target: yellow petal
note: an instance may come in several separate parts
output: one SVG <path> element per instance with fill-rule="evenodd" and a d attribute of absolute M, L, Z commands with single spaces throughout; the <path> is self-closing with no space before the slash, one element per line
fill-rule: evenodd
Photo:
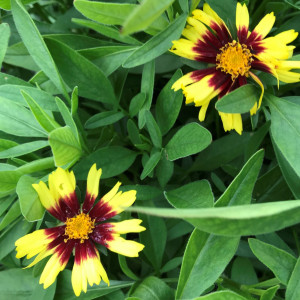
<path fill-rule="evenodd" d="M 76 182 L 75 177 L 73 171 L 70 172 L 65 170 L 61 168 L 57 168 L 57 170 L 52 173 L 53 175 L 53 181 L 55 185 L 55 186 L 62 198 L 68 197 L 70 194 L 74 193 L 76 185 Z"/>
<path fill-rule="evenodd" d="M 48 210 L 51 208 L 56 206 L 56 201 L 52 194 L 50 192 L 46 184 L 42 181 L 41 181 L 37 184 L 32 184 L 32 187 L 35 189 L 39 196 L 39 198 L 43 206 Z"/>
<path fill-rule="evenodd" d="M 106 194 L 101 198 L 101 202 L 104 203 L 108 202 L 109 201 L 116 195 L 121 184 L 121 182 L 117 182 L 113 188 Z"/>
<path fill-rule="evenodd" d="M 206 112 L 210 102 L 207 102 L 207 104 L 203 104 L 199 112 L 199 116 L 198 117 L 200 122 L 204 121 L 206 114 Z"/>
<path fill-rule="evenodd" d="M 53 284 L 60 271 L 61 271 L 65 268 L 67 261 L 66 263 L 62 263 L 60 260 L 60 256 L 56 253 L 52 255 L 52 256 L 47 263 L 41 275 L 39 283 L 42 284 L 44 284 L 44 289 L 48 288 L 51 284 Z"/>
<path fill-rule="evenodd" d="M 241 30 L 244 26 L 248 31 L 249 25 L 249 14 L 248 9 L 246 5 L 246 4 L 241 5 L 238 1 L 236 11 L 236 24 L 237 30 Z"/>
<path fill-rule="evenodd" d="M 146 228 L 142 226 L 140 226 L 140 223 L 143 221 L 139 219 L 129 219 L 131 220 L 127 220 L 116 223 L 109 223 L 114 227 L 112 228 L 115 233 L 124 234 L 131 232 L 140 232 L 146 230 Z"/>
<path fill-rule="evenodd" d="M 144 249 L 144 245 L 134 241 L 125 240 L 125 239 L 119 236 L 115 236 L 113 233 L 114 239 L 110 241 L 107 241 L 107 247 L 112 251 L 128 257 L 138 257 L 138 253 Z"/>
<path fill-rule="evenodd" d="M 253 32 L 254 32 L 259 35 L 262 40 L 271 30 L 275 22 L 275 18 L 276 19 L 273 12 L 272 12 L 263 17 L 263 18 L 259 23 L 254 29 Z"/>
<path fill-rule="evenodd" d="M 109 206 L 113 207 L 112 208 L 111 211 L 115 211 L 118 213 L 122 212 L 123 211 L 134 203 L 136 199 L 136 192 L 135 190 L 131 190 L 126 192 L 119 194 L 121 193 L 119 193 L 109 201 Z"/>
<path fill-rule="evenodd" d="M 195 45 L 193 42 L 186 39 L 180 39 L 178 40 L 172 41 L 173 45 L 170 51 L 175 54 L 186 58 L 188 59 L 195 60 L 195 58 L 199 55 L 192 49 L 196 46 Z"/>
<path fill-rule="evenodd" d="M 91 196 L 96 198 L 98 196 L 99 190 L 99 185 L 100 177 L 102 173 L 102 169 L 97 170 L 96 165 L 97 164 L 93 164 L 88 174 L 87 181 L 87 191 Z"/>
<path fill-rule="evenodd" d="M 252 115 L 256 113 L 257 109 L 259 109 L 261 105 L 262 100 L 264 93 L 264 87 L 261 81 L 254 73 L 250 72 L 250 76 L 254 79 L 256 83 L 258 83 L 261 88 L 262 91 L 259 99 L 258 104 L 257 106 L 253 105 L 255 106 L 250 110 L 250 114 Z"/>

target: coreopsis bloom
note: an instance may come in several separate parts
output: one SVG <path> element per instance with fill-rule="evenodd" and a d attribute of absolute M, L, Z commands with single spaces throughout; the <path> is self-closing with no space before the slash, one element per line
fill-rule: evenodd
<path fill-rule="evenodd" d="M 237 3 L 236 16 L 237 40 L 234 40 L 225 23 L 209 5 L 205 3 L 202 10 L 197 9 L 192 12 L 193 16 L 187 18 L 187 25 L 182 34 L 185 37 L 173 42 L 173 46 L 170 51 L 182 57 L 211 64 L 209 68 L 199 70 L 188 73 L 175 82 L 172 88 L 176 91 L 182 88 L 187 104 L 192 103 L 201 108 L 199 114 L 199 120 L 204 121 L 209 102 L 216 96 L 222 97 L 231 91 L 247 83 L 247 79 L 251 77 L 262 89 L 261 96 L 250 111 L 251 115 L 255 114 L 260 107 L 264 91 L 264 86 L 258 77 L 252 71 L 257 70 L 269 73 L 281 81 L 291 83 L 300 81 L 300 74 L 290 70 L 300 68 L 300 61 L 287 61 L 293 54 L 294 46 L 287 45 L 296 39 L 298 34 L 293 30 L 288 30 L 271 37 L 265 38 L 272 28 L 276 18 L 273 13 L 268 13 L 250 33 L 249 28 L 249 15 L 247 6 Z M 241 114 L 220 113 L 225 132 L 233 129 L 242 134 L 242 121 Z"/>
<path fill-rule="evenodd" d="M 57 227 L 38 230 L 24 236 L 16 241 L 17 259 L 25 256 L 29 259 L 37 255 L 27 268 L 33 266 L 44 258 L 51 255 L 40 277 L 40 284 L 44 284 L 44 288 L 49 287 L 55 280 L 57 276 L 65 267 L 74 249 L 75 257 L 71 281 L 76 296 L 80 295 L 81 291 L 87 292 L 87 281 L 91 287 L 94 283 L 98 285 L 102 279 L 109 285 L 107 274 L 101 263 L 99 253 L 94 243 L 100 244 L 117 253 L 131 257 L 137 257 L 139 253 L 145 246 L 135 241 L 124 240 L 119 234 L 144 231 L 144 227 L 140 226 L 141 220 L 134 219 L 117 222 L 103 222 L 120 213 L 125 209 L 133 204 L 136 198 L 136 190 L 131 190 L 123 193 L 119 191 L 120 181 L 103 197 L 94 205 L 95 200 L 98 194 L 101 169 L 97 170 L 95 163 L 90 169 L 87 180 L 87 189 L 84 202 L 81 208 L 75 193 L 76 182 L 74 173 L 59 168 L 50 174 L 48 179 L 49 187 L 42 181 L 37 184 L 33 184 L 33 188 L 37 191 L 41 202 L 48 212 L 65 224 Z"/>

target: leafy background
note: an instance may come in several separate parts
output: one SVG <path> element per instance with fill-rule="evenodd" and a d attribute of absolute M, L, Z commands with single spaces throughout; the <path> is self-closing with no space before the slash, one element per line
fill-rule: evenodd
<path fill-rule="evenodd" d="M 46 290 L 37 281 L 46 262 L 42 261 L 32 269 L 21 269 L 30 263 L 15 258 L 14 241 L 35 229 L 56 226 L 55 220 L 45 212 L 31 184 L 43 180 L 58 166 L 75 170 L 79 194 L 84 195 L 87 172 L 94 162 L 103 169 L 100 190 L 102 196 L 118 180 L 123 182 L 122 190 L 137 189 L 137 200 L 132 212 L 124 212 L 122 218 L 138 214 L 147 230 L 128 238 L 139 239 L 146 247 L 138 259 L 128 259 L 100 248 L 103 263 L 112 284 L 89 287 L 78 299 L 160 299 L 164 300 L 173 299 L 300 299 L 299 229 L 300 213 L 300 112 L 299 84 L 281 84 L 278 90 L 276 80 L 267 74 L 260 74 L 266 90 L 262 108 L 256 116 L 243 115 L 244 131 L 241 136 L 235 133 L 224 133 L 217 111 L 241 113 L 248 111 L 257 97 L 257 88 L 251 84 L 236 91 L 209 108 L 205 123 L 198 122 L 198 109 L 184 104 L 183 93 L 171 91 L 171 85 L 184 74 L 207 65 L 178 57 L 168 52 L 172 41 L 179 38 L 190 10 L 204 5 L 200 0 L 89 1 L 83 0 L 69 1 L 1 0 L 0 90 L 0 292 L 2 299 L 76 299 L 70 284 L 72 259 L 53 285 Z M 266 13 L 274 11 L 277 18 L 271 35 L 290 29 L 300 30 L 299 1 L 252 0 L 244 1 L 250 10 L 252 29 Z M 234 33 L 236 0 L 206 0 Z M 294 60 L 300 59 L 296 48 Z M 299 47 L 299 38 L 293 43 Z"/>

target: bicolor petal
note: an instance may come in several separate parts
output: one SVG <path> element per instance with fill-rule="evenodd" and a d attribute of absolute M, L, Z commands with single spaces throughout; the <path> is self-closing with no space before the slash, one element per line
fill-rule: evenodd
<path fill-rule="evenodd" d="M 57 168 L 57 170 L 52 173 L 53 185 L 55 188 L 57 192 L 66 204 L 74 213 L 78 213 L 79 209 L 79 203 L 77 199 L 75 191 L 76 183 L 75 177 L 73 171 L 70 172 L 61 168 Z"/>
<path fill-rule="evenodd" d="M 272 12 L 263 17 L 263 18 L 254 29 L 251 33 L 247 41 L 249 43 L 254 42 L 252 41 L 257 41 L 261 40 L 267 36 L 267 35 L 271 30 L 275 22 L 275 18 L 276 19 L 273 12 Z"/>
<path fill-rule="evenodd" d="M 76 296 L 80 295 L 82 291 L 86 293 L 87 289 L 87 282 L 91 287 L 94 284 L 99 285 L 102 278 L 109 286 L 109 281 L 106 272 L 101 263 L 100 258 L 98 251 L 95 247 L 89 240 L 84 243 L 80 243 L 76 244 L 75 249 L 75 259 L 73 268 L 72 273 L 72 277 L 71 279 L 74 292 Z"/>
<path fill-rule="evenodd" d="M 93 205 L 98 195 L 99 191 L 99 186 L 100 178 L 102 173 L 102 169 L 97 170 L 96 165 L 97 164 L 93 164 L 88 174 L 87 183 L 87 187 L 85 199 L 82 209 L 84 213 L 85 213 L 89 212 Z"/>
<path fill-rule="evenodd" d="M 45 290 L 49 285 L 53 284 L 60 271 L 62 271 L 65 267 L 69 259 L 75 244 L 74 240 L 70 240 L 65 243 L 63 240 L 54 250 L 54 253 L 49 260 L 46 265 L 41 275 L 39 283 L 44 285 Z"/>
<path fill-rule="evenodd" d="M 247 40 L 249 29 L 249 13 L 246 4 L 241 5 L 238 1 L 237 5 L 236 14 L 236 21 L 237 35 L 238 39 L 241 44 L 244 44 Z"/>

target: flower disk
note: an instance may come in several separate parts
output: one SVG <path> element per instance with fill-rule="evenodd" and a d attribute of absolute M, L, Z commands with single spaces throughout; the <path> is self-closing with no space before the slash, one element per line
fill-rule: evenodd
<path fill-rule="evenodd" d="M 81 244 L 82 243 L 83 243 L 85 239 L 89 238 L 88 234 L 93 232 L 93 230 L 95 227 L 95 220 L 93 220 L 86 214 L 82 213 L 72 218 L 68 218 L 66 221 L 65 235 L 69 238 L 64 240 L 65 242 L 69 239 L 79 239 Z"/>
<path fill-rule="evenodd" d="M 216 56 L 216 69 L 221 69 L 221 71 L 231 75 L 232 82 L 234 81 L 240 76 L 244 76 L 248 77 L 250 68 L 251 68 L 251 64 L 253 60 L 252 55 L 250 51 L 246 45 L 234 41 L 231 43 L 229 43 L 220 49 L 221 52 Z"/>

